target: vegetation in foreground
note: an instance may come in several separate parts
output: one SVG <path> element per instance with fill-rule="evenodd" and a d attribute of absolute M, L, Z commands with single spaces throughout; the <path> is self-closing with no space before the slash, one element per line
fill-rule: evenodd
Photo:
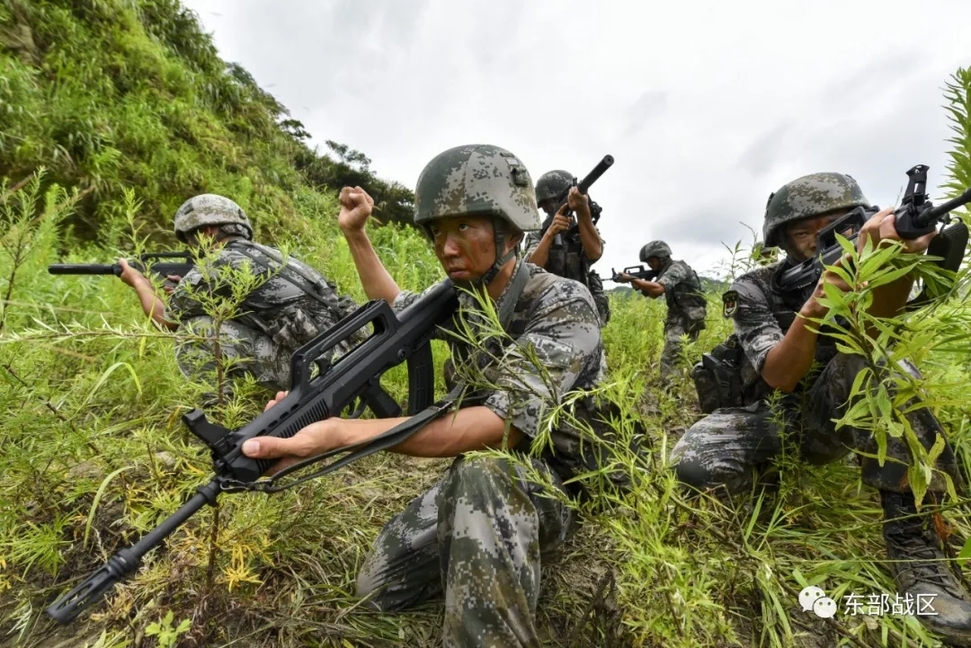
<path fill-rule="evenodd" d="M 196 402 L 199 386 L 185 383 L 173 360 L 173 338 L 147 323 L 127 287 L 110 277 L 51 277 L 45 265 L 60 261 L 93 261 L 171 244 L 168 219 L 185 196 L 203 190 L 226 192 L 257 216 L 257 236 L 289 246 L 358 298 L 363 298 L 349 257 L 336 232 L 334 195 L 296 162 L 301 143 L 281 106 L 220 61 L 192 18 L 174 1 L 2 2 L 0 6 L 0 104 L 12 107 L 0 116 L 0 380 L 0 445 L 0 638 L 17 646 L 439 646 L 440 605 L 395 617 L 357 608 L 352 589 L 357 570 L 380 526 L 439 475 L 445 462 L 380 455 L 280 495 L 228 495 L 184 526 L 101 606 L 64 629 L 42 615 L 50 601 L 173 511 L 209 474 L 208 455 L 178 420 Z M 656 382 L 664 304 L 616 293 L 605 336 L 611 373 L 605 390 L 651 433 L 650 472 L 629 468 L 633 489 L 621 498 L 604 489 L 584 508 L 578 534 L 546 566 L 538 620 L 551 645 L 712 646 L 937 646 L 915 620 L 877 614 L 822 620 L 801 610 L 796 595 L 805 584 L 819 585 L 833 598 L 896 593 L 885 565 L 876 495 L 862 488 L 852 461 L 810 470 L 793 460 L 781 461 L 777 475 L 737 504 L 685 500 L 666 467 L 668 452 L 684 429 L 701 416 L 687 376 L 666 391 Z M 961 462 L 967 468 L 970 407 L 963 396 L 971 375 L 967 334 L 971 322 L 966 271 L 947 305 L 910 316 L 895 347 L 910 350 L 924 371 L 932 405 L 952 434 Z M 391 225 L 372 233 L 379 253 L 403 288 L 420 289 L 442 276 L 437 262 L 415 230 Z M 946 90 L 947 108 L 954 124 L 949 189 L 971 185 L 971 72 L 959 69 Z M 713 292 L 708 329 L 685 352 L 693 358 L 722 340 L 729 330 Z M 265 398 L 254 386 L 216 414 L 229 425 L 259 413 Z M 955 559 L 964 565 L 970 528 L 963 508 L 948 514 Z M 383 382 L 397 398 L 405 398 L 405 373 L 396 369 Z M 744 269 L 750 256 L 738 247 L 727 277 Z"/>

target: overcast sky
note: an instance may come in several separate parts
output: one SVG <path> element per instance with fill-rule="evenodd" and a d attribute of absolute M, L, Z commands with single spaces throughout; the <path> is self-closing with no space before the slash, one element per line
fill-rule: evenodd
<path fill-rule="evenodd" d="M 424 165 L 442 150 L 466 143 L 489 143 L 505 147 L 522 159 L 535 179 L 548 170 L 562 168 L 582 178 L 607 152 L 617 161 L 590 192 L 604 210 L 599 225 L 606 244 L 603 258 L 595 267 L 606 279 L 611 269 L 636 264 L 638 251 L 649 239 L 662 238 L 700 273 L 716 275 L 728 256 L 722 244 L 752 241 L 745 223 L 759 231 L 768 194 L 795 177 L 819 171 L 840 171 L 856 177 L 870 201 L 883 206 L 896 203 L 906 184 L 905 171 L 919 162 L 931 166 L 929 187 L 945 181 L 949 131 L 942 90 L 958 67 L 971 65 L 971 1 L 754 0 L 657 2 L 545 0 L 183 0 L 199 17 L 225 60 L 241 64 L 302 123 L 323 152 L 329 138 L 366 153 L 378 175 L 413 188 Z"/>

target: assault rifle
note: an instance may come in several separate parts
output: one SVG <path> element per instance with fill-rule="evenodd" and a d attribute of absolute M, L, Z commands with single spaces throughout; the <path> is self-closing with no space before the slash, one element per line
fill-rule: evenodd
<path fill-rule="evenodd" d="M 117 551 L 106 564 L 47 608 L 46 613 L 62 624 L 70 623 L 80 612 L 102 598 L 116 583 L 134 572 L 142 557 L 207 504 L 213 505 L 221 492 L 259 491 L 276 493 L 303 481 L 331 472 L 356 460 L 404 441 L 445 410 L 444 406 L 430 407 L 435 393 L 430 340 L 436 329 L 454 313 L 459 303 L 451 282 L 447 279 L 431 289 L 397 317 L 385 300 L 369 301 L 295 352 L 291 359 L 291 389 L 285 398 L 236 431 L 207 421 L 205 414 L 197 409 L 181 417 L 188 429 L 211 448 L 215 476 L 178 510 L 132 546 Z M 275 461 L 249 458 L 241 453 L 244 441 L 260 436 L 291 437 L 307 425 L 339 414 L 378 381 L 383 373 L 407 359 L 409 371 L 409 413 L 416 416 L 366 443 L 340 448 L 291 466 L 267 480 L 257 481 Z M 329 352 L 342 342 L 350 341 L 355 332 L 367 325 L 373 325 L 373 333 L 342 357 L 328 363 Z M 313 474 L 284 485 L 274 485 L 274 480 L 312 463 L 345 453 Z"/>
<path fill-rule="evenodd" d="M 617 273 L 613 268 L 611 269 L 612 275 L 611 280 L 615 282 L 622 283 L 618 281 L 619 274 L 626 274 L 638 279 L 649 281 L 654 281 L 658 275 L 657 271 L 647 268 L 642 265 L 628 267 L 623 269 L 622 273 Z"/>
<path fill-rule="evenodd" d="M 158 276 L 164 281 L 168 281 L 166 276 L 171 275 L 183 277 L 194 267 L 194 262 L 191 252 L 170 252 L 148 253 L 140 255 L 139 260 L 132 260 L 129 265 L 140 272 L 144 273 L 148 271 Z M 56 275 L 111 275 L 120 276 L 123 270 L 119 263 L 113 264 L 53 264 L 48 266 L 48 273 Z"/>
<path fill-rule="evenodd" d="M 586 195 L 591 185 L 595 183 L 614 163 L 614 157 L 608 154 L 578 183 L 575 177 L 570 185 L 556 197 L 556 208 L 553 214 L 544 221 L 541 231 L 541 236 L 545 233 L 557 211 L 568 202 L 569 189 L 576 186 L 580 193 Z M 574 218 L 572 210 L 567 210 L 564 215 L 571 220 L 571 227 L 565 234 L 571 238 L 579 236 L 578 224 Z M 589 204 L 593 223 L 598 222 L 602 208 L 591 200 Z M 554 245 L 561 246 L 563 241 L 562 233 L 557 233 L 554 238 Z"/>
<path fill-rule="evenodd" d="M 930 256 L 941 257 L 940 266 L 951 271 L 957 271 L 963 259 L 968 239 L 968 226 L 958 218 L 952 225 L 951 211 L 971 201 L 971 188 L 966 189 L 961 195 L 935 207 L 929 200 L 925 191 L 928 167 L 924 165 L 917 165 L 907 171 L 909 181 L 901 206 L 894 212 L 896 230 L 902 239 L 912 240 L 936 230 L 939 221 L 945 226 L 932 240 L 927 251 Z M 817 283 L 825 266 L 832 265 L 843 255 L 843 250 L 836 238 L 837 233 L 855 243 L 861 229 L 867 220 L 880 210 L 877 206 L 867 208 L 857 207 L 819 232 L 817 236 L 817 256 L 786 270 L 778 282 L 783 290 L 806 290 Z M 926 286 L 921 295 L 910 303 L 909 308 L 925 303 L 936 295 L 930 286 Z"/>

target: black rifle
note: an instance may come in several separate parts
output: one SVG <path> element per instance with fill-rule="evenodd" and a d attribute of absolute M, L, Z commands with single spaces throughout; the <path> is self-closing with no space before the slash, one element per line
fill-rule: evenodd
<path fill-rule="evenodd" d="M 968 226 L 958 218 L 952 225 L 949 212 L 971 201 L 971 188 L 967 189 L 959 196 L 936 207 L 929 200 L 925 191 L 928 166 L 917 165 L 908 171 L 909 181 L 901 206 L 894 212 L 896 230 L 902 239 L 912 240 L 934 231 L 939 221 L 945 226 L 932 241 L 927 251 L 930 256 L 941 257 L 940 266 L 951 271 L 957 271 L 963 259 L 968 239 Z M 861 229 L 867 220 L 880 210 L 877 206 L 867 208 L 857 207 L 819 232 L 817 236 L 817 256 L 790 268 L 781 275 L 778 285 L 785 290 L 806 290 L 817 283 L 825 266 L 834 264 L 844 253 L 836 238 L 837 233 L 855 243 Z M 921 295 L 907 306 L 912 307 L 925 303 L 937 295 L 928 285 Z"/>
<path fill-rule="evenodd" d="M 397 317 L 385 300 L 369 301 L 294 353 L 291 359 L 291 389 L 284 399 L 235 432 L 208 421 L 204 413 L 197 409 L 181 417 L 188 429 L 211 448 L 215 476 L 178 510 L 132 546 L 117 551 L 106 564 L 48 607 L 46 613 L 62 624 L 70 623 L 80 612 L 103 597 L 117 582 L 134 572 L 143 556 L 207 504 L 213 505 L 221 492 L 257 491 L 276 492 L 344 466 L 360 458 L 402 442 L 444 411 L 444 406 L 430 407 L 435 396 L 430 341 L 437 328 L 453 315 L 458 305 L 456 292 L 447 278 L 421 297 Z M 258 436 L 290 437 L 309 424 L 337 415 L 376 383 L 385 371 L 407 360 L 409 365 L 409 413 L 422 413 L 368 442 L 335 450 L 288 467 L 269 480 L 257 481 L 275 460 L 253 459 L 241 454 L 244 441 Z M 311 475 L 286 485 L 274 486 L 274 480 L 312 463 L 343 452 L 347 453 Z M 374 333 L 332 364 L 327 361 L 328 353 L 342 342 L 350 341 L 356 331 L 371 324 Z"/>
<path fill-rule="evenodd" d="M 129 261 L 129 266 L 143 273 L 147 270 L 165 280 L 168 275 L 183 277 L 195 266 L 191 252 L 161 252 L 141 254 L 138 260 Z M 113 264 L 53 264 L 48 266 L 48 273 L 58 275 L 104 275 L 113 274 L 119 277 L 123 270 L 119 263 Z"/>
<path fill-rule="evenodd" d="M 545 233 L 557 211 L 568 202 L 569 188 L 576 187 L 580 193 L 586 195 L 591 185 L 595 183 L 614 163 L 614 157 L 608 154 L 595 166 L 593 170 L 578 183 L 575 177 L 570 185 L 565 190 L 555 197 L 556 207 L 553 211 L 553 215 L 549 216 L 544 222 L 541 229 L 541 236 Z M 565 234 L 572 238 L 579 236 L 578 224 L 574 218 L 572 210 L 568 210 L 563 214 L 571 220 L 571 226 Z M 602 208 L 591 200 L 589 204 L 594 225 L 598 222 Z M 554 238 L 554 245 L 561 246 L 563 241 L 562 233 L 557 233 Z"/>
<path fill-rule="evenodd" d="M 638 265 L 625 268 L 622 272 L 635 278 L 650 281 L 654 281 L 658 275 L 657 271 L 647 268 L 642 265 Z M 611 269 L 612 275 L 611 280 L 615 282 L 619 283 L 618 278 L 619 274 L 613 268 Z"/>

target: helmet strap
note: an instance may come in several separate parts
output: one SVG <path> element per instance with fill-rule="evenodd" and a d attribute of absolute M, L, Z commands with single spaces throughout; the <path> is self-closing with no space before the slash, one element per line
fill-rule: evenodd
<path fill-rule="evenodd" d="M 508 232 L 505 223 L 499 219 L 493 219 L 494 233 L 494 238 L 496 249 L 496 260 L 488 271 L 480 278 L 472 282 L 479 286 L 485 286 L 492 282 L 498 275 L 509 260 L 517 256 L 518 252 L 518 246 L 514 246 L 508 251 L 503 253 Z"/>

